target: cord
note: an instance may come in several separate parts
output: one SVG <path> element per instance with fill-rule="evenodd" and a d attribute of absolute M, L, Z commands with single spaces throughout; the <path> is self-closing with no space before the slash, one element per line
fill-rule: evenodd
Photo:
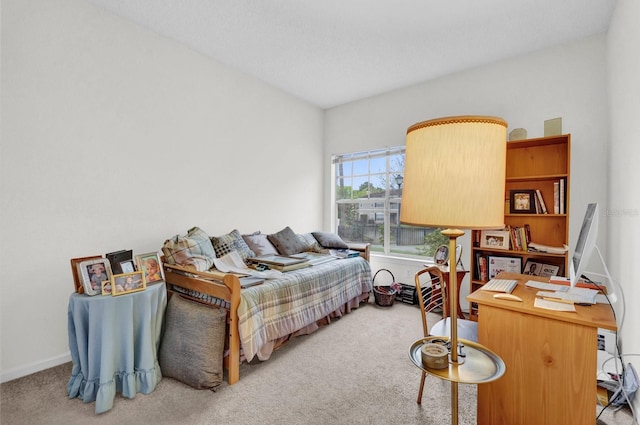
<path fill-rule="evenodd" d="M 604 367 L 606 363 L 615 358 L 620 360 L 620 364 L 622 368 L 622 373 L 619 373 L 618 362 L 614 362 L 618 386 L 632 413 L 632 424 L 638 425 L 638 419 L 633 405 L 624 387 L 624 380 L 626 375 L 626 371 L 623 357 L 640 357 L 640 354 L 630 353 L 632 354 L 620 354 L 619 345 L 617 339 L 617 331 L 616 333 L 616 355 L 613 355 L 608 359 L 603 362 L 602 372 L 604 373 Z M 611 406 L 612 401 L 610 401 L 598 414 L 595 421 L 597 421 L 605 410 Z M 619 406 L 615 411 L 619 410 L 623 406 Z"/>

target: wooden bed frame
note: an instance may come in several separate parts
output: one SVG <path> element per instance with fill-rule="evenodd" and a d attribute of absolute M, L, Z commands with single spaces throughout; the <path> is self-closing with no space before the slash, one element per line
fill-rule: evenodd
<path fill-rule="evenodd" d="M 195 297 L 190 297 L 180 292 L 173 291 L 171 286 L 176 286 L 218 298 L 229 303 L 227 314 L 227 331 L 225 343 L 228 353 L 224 358 L 224 366 L 228 372 L 228 381 L 230 385 L 236 383 L 240 377 L 240 340 L 238 328 L 238 307 L 240 303 L 241 286 L 238 276 L 214 271 L 200 272 L 190 268 L 164 263 L 165 280 L 169 294 L 175 293 L 198 302 L 204 302 Z M 349 248 L 360 252 L 360 256 L 369 262 L 369 244 L 349 244 Z"/>

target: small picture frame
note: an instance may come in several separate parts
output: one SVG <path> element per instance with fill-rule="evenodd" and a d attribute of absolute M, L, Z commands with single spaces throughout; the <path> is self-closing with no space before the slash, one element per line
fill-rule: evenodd
<path fill-rule="evenodd" d="M 112 271 L 114 275 L 117 274 L 121 274 L 124 272 L 121 268 L 121 264 L 125 262 L 129 261 L 133 259 L 133 250 L 120 250 L 118 251 L 112 252 L 105 254 L 105 258 L 109 259 L 111 263 L 112 267 Z"/>
<path fill-rule="evenodd" d="M 70 259 L 70 263 L 74 284 L 75 292 L 80 294 L 84 293 L 83 279 L 78 266 L 81 262 L 91 260 L 103 258 L 99 255 L 92 256 L 75 258 Z"/>
<path fill-rule="evenodd" d="M 134 292 L 143 291 L 146 287 L 146 283 L 144 279 L 144 274 L 141 270 L 136 272 L 113 275 L 111 281 L 111 292 L 113 296 L 117 296 Z"/>
<path fill-rule="evenodd" d="M 147 285 L 164 281 L 165 278 L 161 260 L 158 252 L 151 252 L 146 254 L 136 255 L 136 262 L 138 271 L 142 271 L 144 273 L 145 281 Z"/>
<path fill-rule="evenodd" d="M 492 256 L 488 256 L 488 278 L 492 279 L 499 275 L 502 272 L 506 272 L 520 274 L 521 272 L 522 261 L 520 257 L 510 257 Z"/>
<path fill-rule="evenodd" d="M 481 230 L 480 247 L 482 248 L 508 250 L 509 250 L 510 242 L 510 236 L 508 231 L 493 231 Z"/>
<path fill-rule="evenodd" d="M 540 274 L 542 270 L 543 264 L 535 261 L 528 260 L 526 263 L 522 274 L 526 275 L 535 276 L 540 276 Z"/>
<path fill-rule="evenodd" d="M 98 258 L 95 259 L 83 261 L 78 264 L 78 271 L 82 278 L 84 293 L 90 296 L 98 295 L 102 294 L 103 282 L 111 280 L 112 274 L 111 266 L 109 260 L 105 258 Z"/>
<path fill-rule="evenodd" d="M 120 268 L 123 274 L 124 273 L 131 273 L 136 271 L 136 269 L 133 260 L 128 260 L 120 263 Z"/>
<path fill-rule="evenodd" d="M 510 190 L 510 213 L 517 214 L 536 214 L 536 198 L 535 190 L 525 190 L 520 189 L 516 190 Z"/>
<path fill-rule="evenodd" d="M 434 260 L 435 264 L 440 265 L 446 265 L 448 262 L 449 253 L 449 249 L 447 245 L 440 245 L 436 250 L 434 254 Z"/>
<path fill-rule="evenodd" d="M 101 293 L 103 295 L 112 295 L 112 284 L 111 280 L 107 280 L 102 282 Z"/>
<path fill-rule="evenodd" d="M 530 260 L 527 260 L 523 272 L 524 275 L 528 275 L 544 277 L 549 277 L 557 275 L 559 271 L 560 267 L 556 265 L 550 264 L 546 264 Z"/>

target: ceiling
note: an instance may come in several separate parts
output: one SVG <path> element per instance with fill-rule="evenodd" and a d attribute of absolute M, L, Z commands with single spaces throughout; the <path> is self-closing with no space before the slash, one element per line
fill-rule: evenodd
<path fill-rule="evenodd" d="M 87 0 L 162 35 L 182 43 L 231 67 L 242 71 L 322 108 L 328 108 L 474 67 L 607 31 L 617 0 Z"/>

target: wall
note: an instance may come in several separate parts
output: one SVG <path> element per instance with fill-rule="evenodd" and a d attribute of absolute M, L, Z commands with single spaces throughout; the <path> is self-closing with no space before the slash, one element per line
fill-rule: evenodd
<path fill-rule="evenodd" d="M 216 236 L 237 228 L 242 232 L 272 232 L 288 225 L 298 232 L 317 230 L 322 226 L 322 121 L 324 112 L 168 40 L 80 0 L 2 0 L 2 58 L 1 235 L 1 377 L 4 381 L 69 360 L 66 311 L 68 298 L 73 288 L 69 258 L 97 255 L 125 248 L 139 254 L 159 250 L 164 240 L 195 225 Z"/>
<path fill-rule="evenodd" d="M 326 112 L 325 129 L 325 170 L 329 170 L 331 154 L 402 145 L 405 141 L 406 129 L 412 124 L 429 119 L 454 115 L 492 115 L 504 118 L 509 124 L 509 131 L 520 127 L 528 130 L 528 137 L 540 137 L 544 135 L 544 121 L 556 117 L 563 118 L 563 133 L 571 133 L 572 137 L 570 224 L 570 243 L 574 246 L 587 203 L 594 201 L 604 203 L 607 196 L 606 163 L 609 122 L 608 118 L 606 82 L 606 37 L 602 35 L 559 46 L 426 82 L 404 89 L 334 108 Z M 405 282 L 422 266 L 422 262 L 381 259 L 373 254 L 372 268 L 389 268 Z M 469 265 L 469 234 L 459 240 L 463 245 L 463 264 Z M 462 300 L 468 293 L 468 276 L 461 290 Z M 325 188 L 325 202 L 330 202 L 330 188 Z M 600 240 L 605 241 L 606 229 L 600 228 Z M 330 216 L 324 216 L 325 227 L 331 227 Z"/>
<path fill-rule="evenodd" d="M 637 186 L 640 179 L 640 171 L 637 165 L 637 160 L 640 156 L 640 122 L 637 117 L 640 110 L 640 80 L 637 73 L 640 68 L 640 58 L 637 53 L 640 42 L 640 30 L 637 25 L 637 18 L 640 14 L 640 2 L 633 0 L 619 0 L 612 20 L 608 38 L 608 71 L 609 101 L 611 105 L 611 136 L 608 168 L 610 175 L 608 186 L 609 196 L 606 205 L 605 223 L 609 230 L 607 263 L 614 280 L 618 281 L 623 288 L 626 307 L 624 322 L 620 335 L 622 353 L 635 355 L 625 359 L 625 363 L 629 361 L 633 363 L 636 371 L 640 373 L 640 341 L 636 327 L 640 320 L 640 312 L 637 308 L 640 292 L 637 266 L 640 255 L 640 193 Z M 640 397 L 636 394 L 634 405 L 636 412 L 640 412 Z"/>

